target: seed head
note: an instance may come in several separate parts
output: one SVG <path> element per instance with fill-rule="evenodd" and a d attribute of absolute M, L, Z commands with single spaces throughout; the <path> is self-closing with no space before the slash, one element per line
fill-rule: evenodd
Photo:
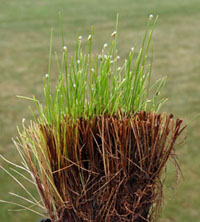
<path fill-rule="evenodd" d="M 114 37 L 116 36 L 117 32 L 115 31 L 113 32 L 112 32 L 111 36 Z"/>
<path fill-rule="evenodd" d="M 102 55 L 98 55 L 98 59 L 101 60 L 102 60 Z"/>
<path fill-rule="evenodd" d="M 108 47 L 108 44 L 106 42 L 103 47 L 104 49 Z"/>
<path fill-rule="evenodd" d="M 88 37 L 88 40 L 91 40 L 92 38 L 91 33 Z"/>
<path fill-rule="evenodd" d="M 67 51 L 67 46 L 63 46 L 63 50 L 64 52 Z"/>
<path fill-rule="evenodd" d="M 149 17 L 151 19 L 153 19 L 154 15 L 153 17 L 153 14 L 150 14 Z"/>

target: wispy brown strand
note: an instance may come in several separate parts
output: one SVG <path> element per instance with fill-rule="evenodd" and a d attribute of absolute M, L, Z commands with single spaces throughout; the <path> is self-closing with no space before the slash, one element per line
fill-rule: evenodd
<path fill-rule="evenodd" d="M 156 216 L 162 200 L 162 190 L 161 173 L 172 153 L 174 153 L 174 145 L 177 138 L 185 127 L 181 128 L 182 120 L 174 120 L 171 115 L 162 114 L 148 113 L 141 111 L 136 114 L 134 118 L 131 119 L 121 112 L 120 116 L 116 114 L 111 116 L 107 114 L 90 119 L 85 119 L 81 118 L 74 122 L 66 118 L 60 125 L 61 134 L 55 134 L 54 125 L 41 125 L 35 124 L 27 130 L 29 138 L 25 137 L 21 138 L 25 148 L 25 153 L 31 170 L 50 218 L 54 221 L 64 222 L 85 221 L 101 222 L 128 221 L 138 222 L 153 221 Z M 39 162 L 42 166 L 35 166 L 35 157 L 36 153 Z M 35 145 L 35 151 L 31 151 L 30 139 Z M 40 133 L 35 133 L 39 129 Z"/>

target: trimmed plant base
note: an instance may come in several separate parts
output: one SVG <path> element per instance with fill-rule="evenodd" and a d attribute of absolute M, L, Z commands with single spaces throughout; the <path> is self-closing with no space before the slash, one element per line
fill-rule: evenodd
<path fill-rule="evenodd" d="M 67 222 L 80 222 L 84 221 L 107 222 L 126 221 L 141 222 L 152 221 L 157 215 L 162 199 L 162 182 L 160 178 L 162 170 L 170 156 L 174 158 L 174 143 L 184 128 L 181 129 L 182 120 L 174 120 L 172 115 L 149 113 L 141 111 L 132 118 L 123 114 L 98 116 L 90 120 L 80 119 L 75 123 L 67 119 L 60 126 L 60 135 L 54 134 L 54 126 L 50 125 L 40 126 L 36 124 L 33 128 L 30 128 L 30 136 L 39 131 L 42 131 L 42 137 L 35 138 L 35 142 L 41 140 L 40 144 L 43 148 L 39 156 L 45 170 L 45 174 L 30 166 L 38 186 L 49 215 L 52 221 Z M 27 144 L 26 152 L 32 162 L 34 158 Z M 36 147 L 38 154 L 40 149 Z M 40 178 L 44 178 L 42 182 Z"/>

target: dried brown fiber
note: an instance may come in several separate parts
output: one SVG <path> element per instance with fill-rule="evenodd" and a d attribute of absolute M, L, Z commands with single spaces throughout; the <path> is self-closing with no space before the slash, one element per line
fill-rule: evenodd
<path fill-rule="evenodd" d="M 182 120 L 174 120 L 172 115 L 149 113 L 142 111 L 135 115 L 132 119 L 124 114 L 97 116 L 91 120 L 79 119 L 74 123 L 66 118 L 64 122 L 60 125 L 60 134 L 56 133 L 55 127 L 47 125 L 43 126 L 35 125 L 27 131 L 35 142 L 37 151 L 39 153 L 38 157 L 43 164 L 44 172 L 39 172 L 39 168 L 34 165 L 34 156 L 28 144 L 24 140 L 24 145 L 30 168 L 34 176 L 43 201 L 49 215 L 52 221 L 67 222 L 80 222 L 84 221 L 97 222 L 108 222 L 129 221 L 138 222 L 155 221 L 156 217 L 161 205 L 162 197 L 162 188 L 161 173 L 167 162 L 174 152 L 174 146 L 175 142 L 185 127 L 181 128 Z M 38 129 L 42 132 L 43 138 L 39 137 L 36 133 Z M 48 167 L 47 161 L 51 165 Z M 52 178 L 52 184 L 49 178 Z M 44 159 L 45 154 L 47 159 Z"/>

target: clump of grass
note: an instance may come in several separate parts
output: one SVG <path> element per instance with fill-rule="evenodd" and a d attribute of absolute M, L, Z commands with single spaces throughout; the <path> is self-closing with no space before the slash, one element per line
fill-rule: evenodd
<path fill-rule="evenodd" d="M 183 130 L 181 126 L 182 120 L 174 120 L 172 115 L 158 114 L 158 110 L 166 100 L 158 96 L 165 83 L 165 79 L 158 80 L 155 84 L 151 84 L 151 77 L 152 59 L 147 65 L 147 58 L 153 31 L 157 18 L 155 20 L 150 16 L 141 49 L 136 57 L 133 48 L 121 68 L 118 64 L 119 57 L 117 47 L 118 20 L 115 31 L 111 35 L 109 44 L 105 43 L 100 55 L 94 57 L 91 52 L 93 33 L 89 34 L 86 52 L 82 50 L 82 37 L 77 37 L 76 50 L 69 66 L 67 48 L 64 44 L 63 37 L 63 53 L 61 65 L 57 59 L 59 74 L 59 79 L 54 96 L 51 92 L 50 79 L 50 61 L 48 74 L 44 78 L 45 107 L 37 99 L 33 98 L 40 116 L 27 127 L 23 123 L 23 128 L 19 133 L 19 139 L 15 144 L 22 158 L 22 166 L 17 166 L 29 172 L 41 198 L 40 202 L 36 200 L 18 180 L 18 182 L 30 196 L 32 200 L 26 200 L 33 204 L 29 209 L 33 211 L 32 206 L 36 205 L 46 210 L 47 216 L 53 221 L 65 222 L 86 221 L 106 222 L 117 221 L 132 221 L 136 222 L 153 221 L 156 217 L 160 208 L 162 197 L 162 190 L 161 171 L 170 157 L 174 157 L 174 143 Z M 52 39 L 50 49 L 52 48 Z"/>
<path fill-rule="evenodd" d="M 64 43 L 64 38 L 62 34 L 63 51 L 62 56 L 62 60 L 60 63 L 56 54 L 59 78 L 55 93 L 51 92 L 50 78 L 51 68 L 52 46 L 52 33 L 51 38 L 49 64 L 48 74 L 44 75 L 44 84 L 45 106 L 38 101 L 34 96 L 32 100 L 36 102 L 35 103 L 40 117 L 38 121 L 42 124 L 46 123 L 51 124 L 56 122 L 59 123 L 65 118 L 70 118 L 74 121 L 80 118 L 90 119 L 106 113 L 111 115 L 118 112 L 122 112 L 128 115 L 132 115 L 141 110 L 157 112 L 166 99 L 158 95 L 165 85 L 166 78 L 160 79 L 151 85 L 151 78 L 152 60 L 147 64 L 148 53 L 153 31 L 157 20 L 150 17 L 148 21 L 146 30 L 139 53 L 136 55 L 134 47 L 132 48 L 127 58 L 121 66 L 119 66 L 119 58 L 117 46 L 118 26 L 118 18 L 116 24 L 116 29 L 111 34 L 109 43 L 105 43 L 100 54 L 95 56 L 91 52 L 92 46 L 93 32 L 88 36 L 86 49 L 83 50 L 82 45 L 83 37 L 78 35 L 76 42 L 76 47 L 74 55 L 70 60 L 68 57 L 68 50 Z"/>

